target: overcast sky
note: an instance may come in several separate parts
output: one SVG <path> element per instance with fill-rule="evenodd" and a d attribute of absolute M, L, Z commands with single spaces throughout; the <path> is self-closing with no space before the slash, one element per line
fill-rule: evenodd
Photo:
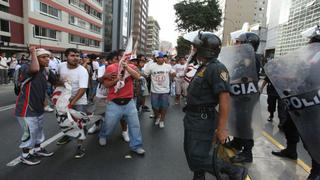
<path fill-rule="evenodd" d="M 175 22 L 175 11 L 173 6 L 177 0 L 149 0 L 149 16 L 153 16 L 158 22 L 160 26 L 161 30 L 160 31 L 160 41 L 165 40 L 170 42 L 173 43 L 173 46 L 177 45 L 176 44 L 176 40 L 178 36 L 179 32 L 174 29 L 176 29 Z"/>

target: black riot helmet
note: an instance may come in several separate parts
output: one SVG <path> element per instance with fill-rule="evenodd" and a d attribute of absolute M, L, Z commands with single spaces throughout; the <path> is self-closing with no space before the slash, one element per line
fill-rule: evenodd
<path fill-rule="evenodd" d="M 314 34 L 315 35 L 311 37 L 309 43 L 319 43 L 320 41 L 320 27 L 318 24 L 315 30 Z"/>
<path fill-rule="evenodd" d="M 205 32 L 199 31 L 198 36 L 198 40 L 191 43 L 197 48 L 197 56 L 201 57 L 210 58 L 217 58 L 221 50 L 221 42 L 220 38 L 213 33 L 211 32 Z"/>
<path fill-rule="evenodd" d="M 250 32 L 245 32 L 247 33 L 243 33 L 235 40 L 241 43 L 242 44 L 251 44 L 253 47 L 255 52 L 258 48 L 260 43 L 260 39 L 258 35 L 254 33 Z"/>

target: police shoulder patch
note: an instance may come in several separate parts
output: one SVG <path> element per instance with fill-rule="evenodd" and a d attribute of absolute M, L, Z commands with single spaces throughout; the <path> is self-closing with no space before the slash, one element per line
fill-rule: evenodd
<path fill-rule="evenodd" d="M 229 77 L 229 75 L 227 71 L 223 70 L 220 72 L 220 77 L 223 81 L 227 82 L 225 81 L 228 81 Z"/>

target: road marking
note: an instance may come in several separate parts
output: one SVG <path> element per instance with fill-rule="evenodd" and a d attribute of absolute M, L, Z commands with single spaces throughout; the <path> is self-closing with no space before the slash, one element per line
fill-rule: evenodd
<path fill-rule="evenodd" d="M 9 105 L 0 107 L 0 112 L 5 111 L 11 109 L 15 107 L 15 104 L 13 104 Z"/>
<path fill-rule="evenodd" d="M 65 133 L 61 132 L 48 139 L 41 144 L 41 148 L 42 146 L 43 148 L 47 146 L 58 139 L 64 135 L 64 134 Z M 20 157 L 19 155 L 18 157 L 11 161 L 12 162 L 7 163 L 7 167 L 8 166 L 12 167 L 17 165 L 21 162 Z"/>
<path fill-rule="evenodd" d="M 284 149 L 285 147 L 276 140 L 269 134 L 267 132 L 263 131 L 262 134 L 262 135 L 274 145 L 280 149 Z M 296 163 L 308 173 L 310 173 L 311 169 L 311 167 L 309 166 L 303 161 L 301 159 L 297 159 L 296 162 Z"/>

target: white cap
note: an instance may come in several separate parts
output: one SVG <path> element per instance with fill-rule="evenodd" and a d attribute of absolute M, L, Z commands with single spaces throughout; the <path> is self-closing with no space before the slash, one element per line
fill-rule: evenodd
<path fill-rule="evenodd" d="M 40 49 L 36 49 L 36 55 L 37 57 L 42 55 L 46 55 L 50 56 L 52 54 L 50 52 L 42 48 L 38 48 Z"/>
<path fill-rule="evenodd" d="M 303 37 L 311 39 L 312 38 L 316 36 L 320 36 L 320 29 L 319 25 L 316 25 L 316 26 L 309 28 L 303 31 L 301 34 Z"/>

